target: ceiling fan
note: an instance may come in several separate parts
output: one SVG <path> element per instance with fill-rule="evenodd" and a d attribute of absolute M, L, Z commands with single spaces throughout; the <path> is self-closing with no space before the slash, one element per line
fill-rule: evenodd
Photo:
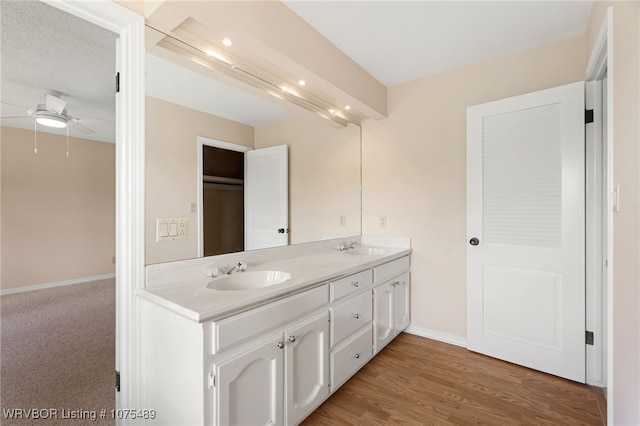
<path fill-rule="evenodd" d="M 4 104 L 23 109 L 26 111 L 26 115 L 13 115 L 1 116 L 2 119 L 9 119 L 30 117 L 34 117 L 36 123 L 45 126 L 55 128 L 64 128 L 70 125 L 83 133 L 88 134 L 95 133 L 94 130 L 80 123 L 80 119 L 67 114 L 66 107 L 67 102 L 61 99 L 61 93 L 49 89 L 45 95 L 45 103 L 37 105 L 35 109 L 30 109 L 15 105 L 3 102 Z"/>

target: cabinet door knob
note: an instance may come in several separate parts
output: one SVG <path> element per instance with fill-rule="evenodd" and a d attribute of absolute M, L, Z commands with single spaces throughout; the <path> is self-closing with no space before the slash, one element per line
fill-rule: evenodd
<path fill-rule="evenodd" d="M 277 342 L 277 346 L 279 349 L 283 349 L 285 345 L 284 346 L 284 342 L 280 341 L 282 342 Z"/>
<path fill-rule="evenodd" d="M 292 343 L 294 343 L 296 341 L 296 337 L 293 335 L 291 336 L 290 336 L 288 340 Z"/>
<path fill-rule="evenodd" d="M 356 359 L 359 359 L 360 355 L 357 353 L 355 353 L 351 355 Z"/>
<path fill-rule="evenodd" d="M 352 284 L 354 287 L 359 287 L 359 281 L 353 281 Z"/>
<path fill-rule="evenodd" d="M 360 317 L 358 313 L 355 313 L 351 316 L 355 319 L 359 319 L 359 317 Z"/>
<path fill-rule="evenodd" d="M 477 246 L 479 243 L 479 242 L 478 238 L 474 238 L 476 237 L 470 239 L 469 244 L 473 246 Z"/>

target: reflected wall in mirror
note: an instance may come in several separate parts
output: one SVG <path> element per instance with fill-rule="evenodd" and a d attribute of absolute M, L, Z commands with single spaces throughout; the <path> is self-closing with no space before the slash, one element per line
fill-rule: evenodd
<path fill-rule="evenodd" d="M 211 71 L 174 52 L 163 51 L 153 43 L 163 36 L 148 28 L 146 66 L 146 162 L 145 189 L 146 263 L 151 264 L 193 258 L 202 253 L 202 226 L 197 213 L 202 207 L 199 194 L 199 137 L 240 145 L 249 150 L 287 145 L 289 158 L 288 243 L 293 244 L 315 241 L 331 237 L 361 234 L 361 134 L 359 125 L 349 124 L 344 127 L 296 106 L 256 94 L 256 89 L 248 87 L 244 90 L 222 83 Z M 184 238 L 162 240 L 159 234 L 167 232 L 158 225 L 158 220 L 187 219 Z"/>

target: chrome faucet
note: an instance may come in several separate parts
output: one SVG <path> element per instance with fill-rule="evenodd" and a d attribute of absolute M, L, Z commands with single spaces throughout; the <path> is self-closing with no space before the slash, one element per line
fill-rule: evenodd
<path fill-rule="evenodd" d="M 238 264 L 233 267 L 226 265 L 220 268 L 221 275 L 222 274 L 224 274 L 229 275 L 234 272 L 242 272 L 246 271 L 248 265 L 244 262 L 240 261 Z"/>
<path fill-rule="evenodd" d="M 233 267 L 226 265 L 219 267 L 212 267 L 207 270 L 207 276 L 211 278 L 215 278 L 219 275 L 229 275 L 235 272 L 244 272 L 247 268 L 247 263 L 240 261 Z"/>
<path fill-rule="evenodd" d="M 336 250 L 339 251 L 344 251 L 354 249 L 358 242 L 354 241 L 353 242 L 343 243 L 337 245 Z"/>

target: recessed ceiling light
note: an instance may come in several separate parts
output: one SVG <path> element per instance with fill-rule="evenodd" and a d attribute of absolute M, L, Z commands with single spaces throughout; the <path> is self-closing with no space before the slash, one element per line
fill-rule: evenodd
<path fill-rule="evenodd" d="M 305 80 L 301 80 L 303 79 L 299 80 L 298 84 L 301 86 L 305 86 L 306 84 Z"/>
<path fill-rule="evenodd" d="M 229 38 L 225 38 L 224 40 L 223 38 L 223 44 L 228 47 L 232 45 L 233 44 L 231 40 Z"/>
<path fill-rule="evenodd" d="M 346 105 L 344 108 L 346 109 L 344 110 L 350 110 L 351 108 L 351 106 L 350 105 Z"/>

